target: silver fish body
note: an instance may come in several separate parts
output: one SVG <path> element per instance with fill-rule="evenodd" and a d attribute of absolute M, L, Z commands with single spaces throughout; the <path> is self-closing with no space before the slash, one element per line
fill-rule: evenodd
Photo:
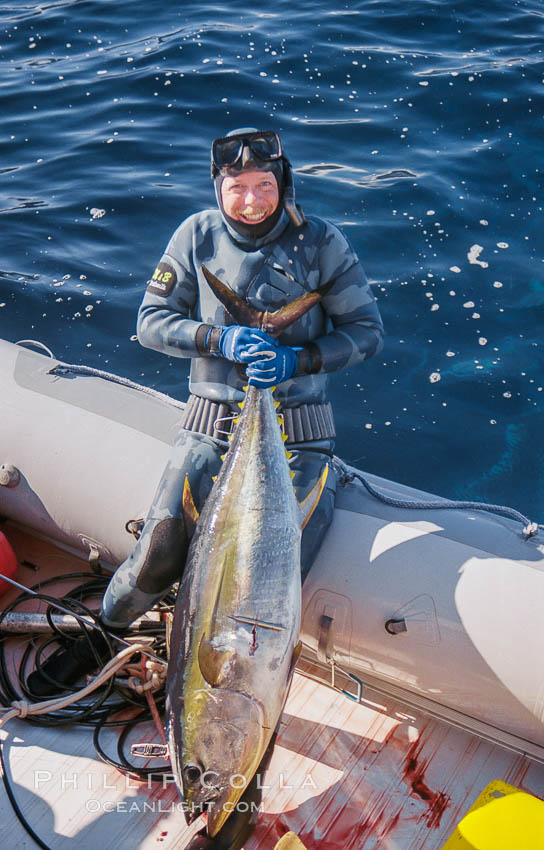
<path fill-rule="evenodd" d="M 203 808 L 208 811 L 208 834 L 216 835 L 254 775 L 280 718 L 296 660 L 301 610 L 300 551 L 301 513 L 294 493 L 284 445 L 271 391 L 249 387 L 239 422 L 222 467 L 196 526 L 178 596 L 172 633 L 167 692 L 167 719 L 172 769 L 192 820 Z"/>

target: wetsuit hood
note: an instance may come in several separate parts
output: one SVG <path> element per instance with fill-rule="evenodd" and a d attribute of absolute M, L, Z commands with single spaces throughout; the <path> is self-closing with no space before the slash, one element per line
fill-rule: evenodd
<path fill-rule="evenodd" d="M 213 178 L 218 207 L 229 233 L 234 240 L 245 247 L 253 245 L 257 248 L 278 237 L 291 219 L 297 226 L 301 226 L 305 220 L 301 210 L 295 206 L 292 169 L 289 160 L 283 154 L 280 159 L 269 161 L 259 159 L 252 150 L 248 149 L 249 157 L 242 157 L 234 166 L 219 170 Z M 252 225 L 234 219 L 225 212 L 221 192 L 222 183 L 227 176 L 235 176 L 245 170 L 254 170 L 272 173 L 277 181 L 279 198 L 276 210 L 262 222 Z M 260 132 L 254 128 L 239 128 L 229 132 L 226 136 L 238 136 Z"/>

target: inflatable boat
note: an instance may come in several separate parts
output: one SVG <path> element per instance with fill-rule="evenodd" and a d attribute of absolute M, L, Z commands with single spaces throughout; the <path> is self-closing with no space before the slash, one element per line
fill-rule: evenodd
<path fill-rule="evenodd" d="M 484 740 L 494 753 L 503 752 L 518 760 L 529 758 L 534 766 L 532 792 L 544 795 L 544 535 L 542 528 L 507 508 L 494 512 L 474 505 L 456 506 L 446 500 L 351 468 L 336 459 L 337 489 L 335 517 L 303 587 L 302 654 L 297 668 L 319 695 L 327 685 L 334 700 L 369 711 L 375 706 L 396 705 L 397 726 L 417 717 L 442 729 L 445 724 L 465 741 Z M 113 376 L 66 364 L 30 348 L 0 340 L 0 513 L 18 540 L 23 534 L 76 558 L 90 560 L 112 570 L 129 554 L 134 544 L 134 533 L 146 512 L 167 459 L 183 406 L 180 402 Z M 439 847 L 436 843 L 368 845 L 399 847 Z M 318 846 L 349 846 L 333 841 L 327 845 L 322 826 Z M 415 745 L 408 731 L 404 749 Z M 302 687 L 295 679 L 292 700 Z"/>

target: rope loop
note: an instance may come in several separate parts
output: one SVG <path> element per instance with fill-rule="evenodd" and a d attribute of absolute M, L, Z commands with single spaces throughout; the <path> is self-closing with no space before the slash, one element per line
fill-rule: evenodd
<path fill-rule="evenodd" d="M 17 716 L 21 719 L 26 719 L 28 715 L 30 704 L 23 700 L 19 700 L 11 702 L 11 707 L 17 712 Z"/>
<path fill-rule="evenodd" d="M 525 541 L 538 534 L 540 530 L 544 529 L 543 525 L 531 521 L 516 509 L 505 506 L 469 501 L 457 501 L 446 499 L 425 500 L 392 498 L 374 488 L 369 482 L 359 471 L 349 468 L 342 460 L 335 456 L 333 460 L 333 466 L 338 476 L 338 482 L 340 486 L 345 486 L 356 479 L 365 487 L 368 493 L 383 503 L 396 508 L 418 510 L 443 510 L 447 509 L 462 510 L 478 510 L 504 516 L 512 520 L 519 522 L 523 525 L 522 534 Z"/>
<path fill-rule="evenodd" d="M 89 367 L 77 364 L 68 364 L 60 362 L 49 370 L 47 374 L 60 375 L 72 374 L 86 376 L 95 377 L 141 392 L 167 404 L 175 408 L 181 409 L 185 409 L 185 403 L 166 394 L 158 391 L 151 388 L 134 382 L 129 379 L 92 367 Z"/>
<path fill-rule="evenodd" d="M 148 691 L 157 690 L 163 686 L 166 679 L 167 665 L 163 662 L 147 658 L 145 665 L 145 679 L 135 676 L 131 676 L 127 681 L 128 686 L 139 694 L 143 694 Z"/>

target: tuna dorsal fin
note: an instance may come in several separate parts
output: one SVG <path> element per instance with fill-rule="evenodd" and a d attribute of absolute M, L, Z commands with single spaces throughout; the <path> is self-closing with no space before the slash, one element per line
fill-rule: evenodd
<path fill-rule="evenodd" d="M 301 517 L 301 528 L 304 529 L 317 505 L 324 489 L 328 474 L 328 465 L 326 464 L 318 480 L 306 497 L 299 505 Z"/>
<path fill-rule="evenodd" d="M 256 327 L 266 332 L 273 337 L 278 336 L 288 327 L 297 320 L 320 301 L 333 285 L 334 279 L 314 290 L 305 294 L 274 312 L 260 311 L 254 308 L 246 301 L 234 292 L 202 264 L 202 270 L 210 287 L 218 299 L 237 323 L 250 327 Z"/>
<path fill-rule="evenodd" d="M 210 686 L 215 687 L 224 682 L 229 666 L 231 660 L 235 653 L 233 649 L 223 649 L 213 646 L 206 636 L 206 634 L 203 634 L 199 645 L 198 654 L 198 664 L 203 677 Z"/>
<path fill-rule="evenodd" d="M 184 483 L 182 500 L 184 516 L 188 530 L 192 531 L 196 525 L 199 517 L 199 513 L 197 509 L 192 495 L 188 475 L 186 474 Z"/>

